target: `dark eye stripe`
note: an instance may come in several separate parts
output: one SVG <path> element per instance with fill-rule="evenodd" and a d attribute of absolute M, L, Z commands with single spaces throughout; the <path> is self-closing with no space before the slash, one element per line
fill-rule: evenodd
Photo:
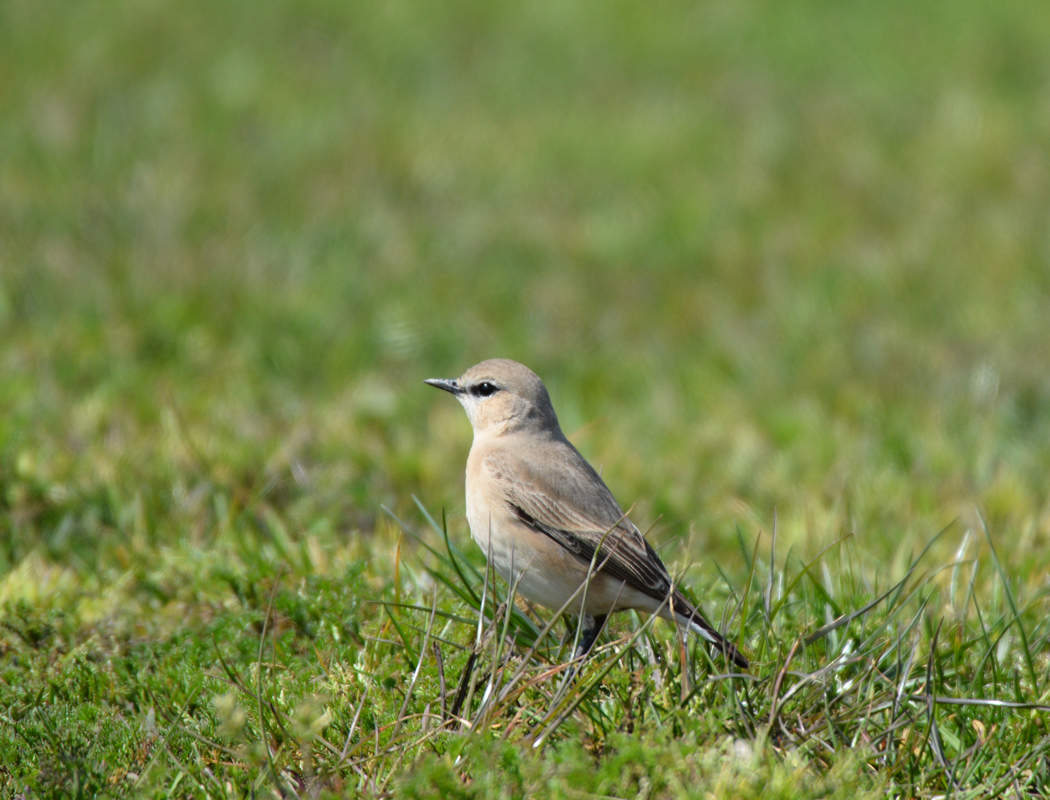
<path fill-rule="evenodd" d="M 481 397 L 486 397 L 490 396 L 499 390 L 497 386 L 487 380 L 471 387 L 469 391 L 473 395 Z"/>

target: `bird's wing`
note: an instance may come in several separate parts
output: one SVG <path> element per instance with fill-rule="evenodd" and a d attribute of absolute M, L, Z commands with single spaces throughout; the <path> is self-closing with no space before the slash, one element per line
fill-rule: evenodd
<path fill-rule="evenodd" d="M 533 450 L 531 456 L 514 455 L 506 448 L 488 454 L 481 460 L 482 468 L 503 501 L 522 524 L 549 537 L 587 564 L 594 562 L 596 568 L 660 602 L 670 599 L 676 614 L 701 636 L 716 645 L 736 665 L 748 669 L 748 661 L 735 646 L 719 633 L 672 583 L 666 568 L 655 551 L 624 513 L 600 477 L 571 444 L 566 441 L 551 443 Z"/>
<path fill-rule="evenodd" d="M 597 569 L 660 601 L 666 600 L 671 591 L 671 581 L 666 569 L 654 550 L 624 513 L 600 477 L 569 442 L 554 442 L 534 453 L 532 459 L 510 454 L 505 449 L 489 454 L 483 459 L 482 466 L 508 508 L 526 526 L 551 538 L 586 563 L 594 562 Z"/>

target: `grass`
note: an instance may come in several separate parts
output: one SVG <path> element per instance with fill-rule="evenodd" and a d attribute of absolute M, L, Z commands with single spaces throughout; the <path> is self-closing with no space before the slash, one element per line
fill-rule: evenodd
<path fill-rule="evenodd" d="M 1046 9 L 1038 3 L 710 4 L 449 3 L 82 3 L 0 2 L 0 797 L 293 795 L 967 797 L 1047 792 L 1050 361 L 1050 181 Z M 563 425 L 712 617 L 746 646 L 757 666 L 742 678 L 662 623 L 622 614 L 573 685 L 563 682 L 562 625 L 541 637 L 550 615 L 502 612 L 465 527 L 461 477 L 470 435 L 460 410 L 421 384 L 494 355 L 521 359 L 546 379 Z"/>

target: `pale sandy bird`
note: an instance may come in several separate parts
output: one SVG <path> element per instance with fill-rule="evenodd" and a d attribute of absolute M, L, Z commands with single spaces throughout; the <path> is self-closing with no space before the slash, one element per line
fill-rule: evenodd
<path fill-rule="evenodd" d="M 473 537 L 499 573 L 522 597 L 546 608 L 559 609 L 568 602 L 592 573 L 588 587 L 577 595 L 567 610 L 584 615 L 584 627 L 576 655 L 586 654 L 598 636 L 609 612 L 635 608 L 679 623 L 714 645 L 736 665 L 746 669 L 749 661 L 709 623 L 675 586 L 664 564 L 634 524 L 626 516 L 599 475 L 563 434 L 544 383 L 530 369 L 512 360 L 493 359 L 470 368 L 458 379 L 428 379 L 426 383 L 454 394 L 464 407 L 475 432 L 466 470 L 467 517 Z"/>

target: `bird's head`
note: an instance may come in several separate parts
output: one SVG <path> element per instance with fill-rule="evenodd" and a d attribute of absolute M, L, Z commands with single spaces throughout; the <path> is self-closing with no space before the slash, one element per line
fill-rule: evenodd
<path fill-rule="evenodd" d="M 548 392 L 539 377 L 527 367 L 515 361 L 504 359 L 492 359 L 473 366 L 457 379 L 427 379 L 426 383 L 449 392 L 457 397 L 465 409 L 476 435 L 489 434 L 497 435 L 514 430 L 527 430 L 555 435 L 560 434 L 560 429 Z"/>

